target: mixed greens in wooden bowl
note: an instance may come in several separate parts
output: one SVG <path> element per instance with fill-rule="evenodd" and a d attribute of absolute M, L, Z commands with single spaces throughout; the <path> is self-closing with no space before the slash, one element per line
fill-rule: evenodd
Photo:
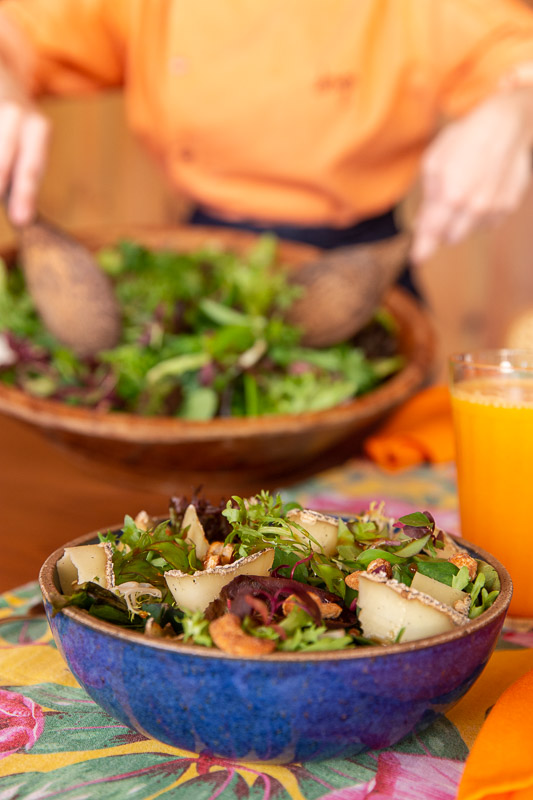
<path fill-rule="evenodd" d="M 289 284 L 286 271 L 278 262 L 276 239 L 265 235 L 244 255 L 228 249 L 203 247 L 189 253 L 149 248 L 130 240 L 99 250 L 99 263 L 113 281 L 122 312 L 123 334 L 118 346 L 91 359 L 81 359 L 60 344 L 45 330 L 28 294 L 21 271 L 0 266 L 0 381 L 36 397 L 54 399 L 69 405 L 149 416 L 168 416 L 188 420 L 298 413 L 328 409 L 372 390 L 404 365 L 404 358 L 398 351 L 393 316 L 378 311 L 373 322 L 353 341 L 320 350 L 301 346 L 301 331 L 285 322 L 285 313 L 299 290 Z"/>

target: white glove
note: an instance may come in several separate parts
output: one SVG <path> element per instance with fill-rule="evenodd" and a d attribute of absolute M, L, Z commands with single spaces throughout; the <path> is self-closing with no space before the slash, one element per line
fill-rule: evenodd
<path fill-rule="evenodd" d="M 0 21 L 0 197 L 5 197 L 9 194 L 7 214 L 14 225 L 23 225 L 29 222 L 34 215 L 37 195 L 47 160 L 50 129 L 50 122 L 39 110 L 34 103 L 22 77 L 15 67 L 10 67 L 9 53 L 3 42 L 10 41 L 13 46 L 12 30 L 4 20 Z"/>
<path fill-rule="evenodd" d="M 413 261 L 420 262 L 426 259 L 442 244 L 456 243 L 476 227 L 496 222 L 519 206 L 531 176 L 531 147 L 533 140 L 533 88 L 522 87 L 498 92 L 461 119 L 449 124 L 440 132 L 426 151 L 422 165 L 422 201 L 415 223 L 414 241 L 411 253 Z"/>

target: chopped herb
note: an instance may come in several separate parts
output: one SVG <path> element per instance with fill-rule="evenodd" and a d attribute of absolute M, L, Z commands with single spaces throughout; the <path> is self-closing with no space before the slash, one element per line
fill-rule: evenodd
<path fill-rule="evenodd" d="M 400 643 L 403 635 L 404 635 L 405 631 L 405 628 L 402 627 L 398 632 L 394 640 L 395 643 Z"/>

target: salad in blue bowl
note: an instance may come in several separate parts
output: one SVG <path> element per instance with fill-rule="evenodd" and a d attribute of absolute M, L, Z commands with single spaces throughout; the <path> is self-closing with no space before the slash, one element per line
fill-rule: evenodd
<path fill-rule="evenodd" d="M 233 497 L 216 507 L 200 497 L 171 499 L 168 518 L 155 521 L 143 512 L 125 518 L 123 527 L 89 535 L 54 552 L 41 568 L 40 582 L 53 634 L 75 677 L 93 698 L 113 716 L 146 735 L 183 749 L 241 760 L 296 761 L 339 756 L 391 745 L 454 704 L 478 678 L 497 640 L 511 596 L 511 583 L 505 568 L 491 556 L 443 533 L 428 512 L 415 512 L 397 521 L 389 518 L 379 504 L 352 518 L 332 517 L 285 502 L 265 490 L 250 498 Z"/>

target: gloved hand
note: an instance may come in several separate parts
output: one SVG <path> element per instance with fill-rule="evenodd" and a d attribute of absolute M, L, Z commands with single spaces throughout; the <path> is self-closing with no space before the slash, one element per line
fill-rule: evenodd
<path fill-rule="evenodd" d="M 531 147 L 533 143 L 533 88 L 520 87 L 503 89 L 478 106 L 463 118 L 447 125 L 437 136 L 427 150 L 422 165 L 422 201 L 415 223 L 414 240 L 411 255 L 413 261 L 420 262 L 426 259 L 442 244 L 453 244 L 477 227 L 494 223 L 519 206 L 531 177 Z"/>
<path fill-rule="evenodd" d="M 47 159 L 50 129 L 49 122 L 36 106 L 31 97 L 30 83 L 31 67 L 31 56 L 20 34 L 7 20 L 0 19 L 0 196 L 5 197 L 9 189 L 8 216 L 14 225 L 24 225 L 31 221 L 35 211 L 37 195 Z"/>

